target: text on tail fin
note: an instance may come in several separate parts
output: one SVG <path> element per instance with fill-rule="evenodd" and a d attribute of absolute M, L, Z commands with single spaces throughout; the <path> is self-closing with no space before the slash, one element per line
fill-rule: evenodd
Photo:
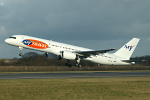
<path fill-rule="evenodd" d="M 130 58 L 136 47 L 140 39 L 136 38 L 134 38 L 127 43 L 121 48 L 117 51 L 113 54 L 127 60 L 130 59 Z"/>

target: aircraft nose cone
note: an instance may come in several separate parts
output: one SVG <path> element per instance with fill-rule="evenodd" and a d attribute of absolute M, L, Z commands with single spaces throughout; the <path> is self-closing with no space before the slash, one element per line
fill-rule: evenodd
<path fill-rule="evenodd" d="M 5 43 L 9 44 L 9 39 L 5 39 Z"/>

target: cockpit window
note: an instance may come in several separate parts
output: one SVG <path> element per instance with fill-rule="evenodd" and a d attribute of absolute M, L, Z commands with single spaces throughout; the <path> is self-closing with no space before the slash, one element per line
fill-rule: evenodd
<path fill-rule="evenodd" d="M 16 37 L 10 37 L 8 38 L 16 39 Z"/>

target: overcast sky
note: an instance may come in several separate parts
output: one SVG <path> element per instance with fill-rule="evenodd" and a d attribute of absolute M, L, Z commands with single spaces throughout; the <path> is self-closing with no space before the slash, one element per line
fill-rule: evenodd
<path fill-rule="evenodd" d="M 4 43 L 5 38 L 12 36 L 10 35 L 19 34 L 33 36 L 65 43 L 70 44 L 77 45 L 88 48 L 97 50 L 114 48 L 118 49 L 123 46 L 123 45 L 134 37 L 140 38 L 141 39 L 132 57 L 139 56 L 150 55 L 150 10 L 150 0 L 0 0 L 0 58 L 8 58 L 19 57 L 19 49 L 16 47 L 14 47 Z M 29 52 L 31 50 L 25 50 L 24 48 L 23 53 Z"/>

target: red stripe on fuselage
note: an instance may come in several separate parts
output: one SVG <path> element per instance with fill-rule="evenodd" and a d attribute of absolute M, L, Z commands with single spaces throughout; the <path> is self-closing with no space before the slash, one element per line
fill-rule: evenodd
<path fill-rule="evenodd" d="M 31 45 L 25 45 L 33 48 L 41 49 L 45 49 L 49 47 L 48 44 L 44 43 L 44 42 L 32 39 L 25 39 L 28 40 L 33 43 L 29 44 Z"/>

